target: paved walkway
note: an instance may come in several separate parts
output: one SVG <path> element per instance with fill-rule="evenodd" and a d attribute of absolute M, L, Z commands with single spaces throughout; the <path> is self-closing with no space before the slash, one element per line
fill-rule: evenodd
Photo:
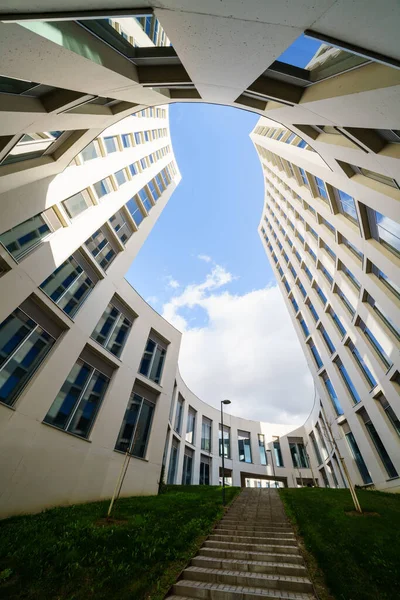
<path fill-rule="evenodd" d="M 254 600 L 258 598 L 267 598 L 291 600 L 315 600 L 312 584 L 309 579 L 290 524 L 277 491 L 272 489 L 252 489 L 248 488 L 243 490 L 203 545 L 198 554 L 180 576 L 166 600 L 188 600 L 192 599 L 213 600 Z"/>

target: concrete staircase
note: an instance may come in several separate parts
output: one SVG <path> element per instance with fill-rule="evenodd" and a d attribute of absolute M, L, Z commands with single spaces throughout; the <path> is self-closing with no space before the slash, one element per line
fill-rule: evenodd
<path fill-rule="evenodd" d="M 188 600 L 192 599 L 213 600 L 254 600 L 258 598 L 267 598 L 291 600 L 315 600 L 313 587 L 309 579 L 291 527 L 286 516 L 277 490 L 248 488 L 243 490 L 209 537 L 175 584 L 166 600 Z"/>

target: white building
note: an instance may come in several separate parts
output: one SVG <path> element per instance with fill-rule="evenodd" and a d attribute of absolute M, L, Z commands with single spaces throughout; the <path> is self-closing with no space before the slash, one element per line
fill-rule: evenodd
<path fill-rule="evenodd" d="M 373 3 L 315 2 L 220 2 L 200 12 L 194 0 L 164 0 L 162 9 L 121 1 L 87 5 L 61 0 L 50 13 L 47 2 L 18 0 L 11 9 L 0 6 L 0 290 L 1 351 L 0 380 L 1 516 L 55 505 L 110 497 L 128 446 L 133 450 L 123 494 L 155 494 L 164 461 L 166 479 L 177 483 L 220 482 L 219 412 L 192 395 L 177 372 L 180 334 L 142 300 L 123 277 L 180 180 L 169 137 L 166 106 L 173 101 L 215 102 L 252 110 L 262 117 L 252 136 L 266 174 L 266 204 L 259 231 L 268 255 L 277 270 L 277 277 L 316 382 L 317 399 L 306 425 L 293 432 L 226 415 L 226 471 L 236 485 L 251 479 L 289 484 L 346 485 L 339 459 L 342 454 L 354 483 L 398 491 L 400 390 L 399 337 L 399 264 L 400 57 L 397 39 L 400 9 L 396 0 L 383 0 L 378 14 Z M 305 35 L 322 43 L 305 67 L 295 64 Z M 338 448 L 331 443 L 331 426 Z"/>

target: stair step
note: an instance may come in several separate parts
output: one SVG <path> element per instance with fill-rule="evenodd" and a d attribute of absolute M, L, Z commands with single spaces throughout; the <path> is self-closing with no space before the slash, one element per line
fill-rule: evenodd
<path fill-rule="evenodd" d="M 295 554 L 299 554 L 298 548 L 294 546 L 277 545 L 244 543 L 236 542 L 224 541 L 208 539 L 204 544 L 204 547 L 220 548 L 224 549 L 243 550 L 255 551 L 268 552 L 278 553 Z"/>
<path fill-rule="evenodd" d="M 231 535 L 221 533 L 212 533 L 208 539 L 212 539 L 216 541 L 226 541 L 244 543 L 260 544 L 265 543 L 271 542 L 273 544 L 280 546 L 297 546 L 296 538 L 273 538 L 265 536 L 260 537 L 260 536 Z"/>
<path fill-rule="evenodd" d="M 312 584 L 307 578 L 301 577 L 290 577 L 282 575 L 256 573 L 252 573 L 240 571 L 222 570 L 218 569 L 190 566 L 183 571 L 182 576 L 183 580 L 200 581 L 211 583 L 217 583 L 229 585 L 254 587 L 307 593 L 312 592 Z"/>
<path fill-rule="evenodd" d="M 249 560 L 234 558 L 222 558 L 206 556 L 200 554 L 191 560 L 191 565 L 204 568 L 221 569 L 221 570 L 236 571 L 255 573 L 273 574 L 303 577 L 307 574 L 304 566 L 289 563 L 257 560 Z"/>
<path fill-rule="evenodd" d="M 217 526 L 213 531 L 218 535 L 225 535 L 251 537 L 269 538 L 284 539 L 291 539 L 295 540 L 294 534 L 287 532 L 264 531 L 247 529 L 229 529 L 225 527 Z"/>
<path fill-rule="evenodd" d="M 266 531 L 288 533 L 292 533 L 292 529 L 290 526 L 284 527 L 276 527 L 272 524 L 266 523 L 262 525 L 261 524 L 249 523 L 245 524 L 241 522 L 231 521 L 227 520 L 223 520 L 218 524 L 218 528 L 235 529 L 242 529 L 258 531 Z"/>
<path fill-rule="evenodd" d="M 307 593 L 289 592 L 282 592 L 281 590 L 267 589 L 243 586 L 235 586 L 187 580 L 179 580 L 173 587 L 173 592 L 180 600 L 183 598 L 195 598 L 203 600 L 254 600 L 258 597 L 286 600 L 315 600 L 314 596 Z"/>
<path fill-rule="evenodd" d="M 238 559 L 242 560 L 265 561 L 265 562 L 272 561 L 281 561 L 288 563 L 299 565 L 303 565 L 303 560 L 300 554 L 291 554 L 262 552 L 242 550 L 224 549 L 216 547 L 207 547 L 203 546 L 199 551 L 201 556 L 215 557 L 221 559 Z"/>

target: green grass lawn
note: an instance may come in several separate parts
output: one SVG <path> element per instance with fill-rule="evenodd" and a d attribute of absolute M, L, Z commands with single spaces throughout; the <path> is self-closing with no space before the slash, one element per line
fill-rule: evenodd
<path fill-rule="evenodd" d="M 359 500 L 364 511 L 375 512 L 380 516 L 348 516 L 345 512 L 354 510 L 349 490 L 331 490 L 315 488 L 283 489 L 280 493 L 289 515 L 298 526 L 298 533 L 302 536 L 307 550 L 312 553 L 330 591 L 337 600 L 392 600 L 400 598 L 400 495 L 383 493 L 375 491 L 358 491 Z"/>
<path fill-rule="evenodd" d="M 221 488 L 208 486 L 168 486 L 164 494 L 157 496 L 120 499 L 113 516 L 123 522 L 100 527 L 97 521 L 106 515 L 109 502 L 99 502 L 49 510 L 37 515 L 16 517 L 0 521 L 0 598 L 10 600 L 117 600 L 160 600 L 218 519 L 222 516 Z M 227 499 L 231 500 L 238 492 L 239 488 L 226 488 Z"/>

